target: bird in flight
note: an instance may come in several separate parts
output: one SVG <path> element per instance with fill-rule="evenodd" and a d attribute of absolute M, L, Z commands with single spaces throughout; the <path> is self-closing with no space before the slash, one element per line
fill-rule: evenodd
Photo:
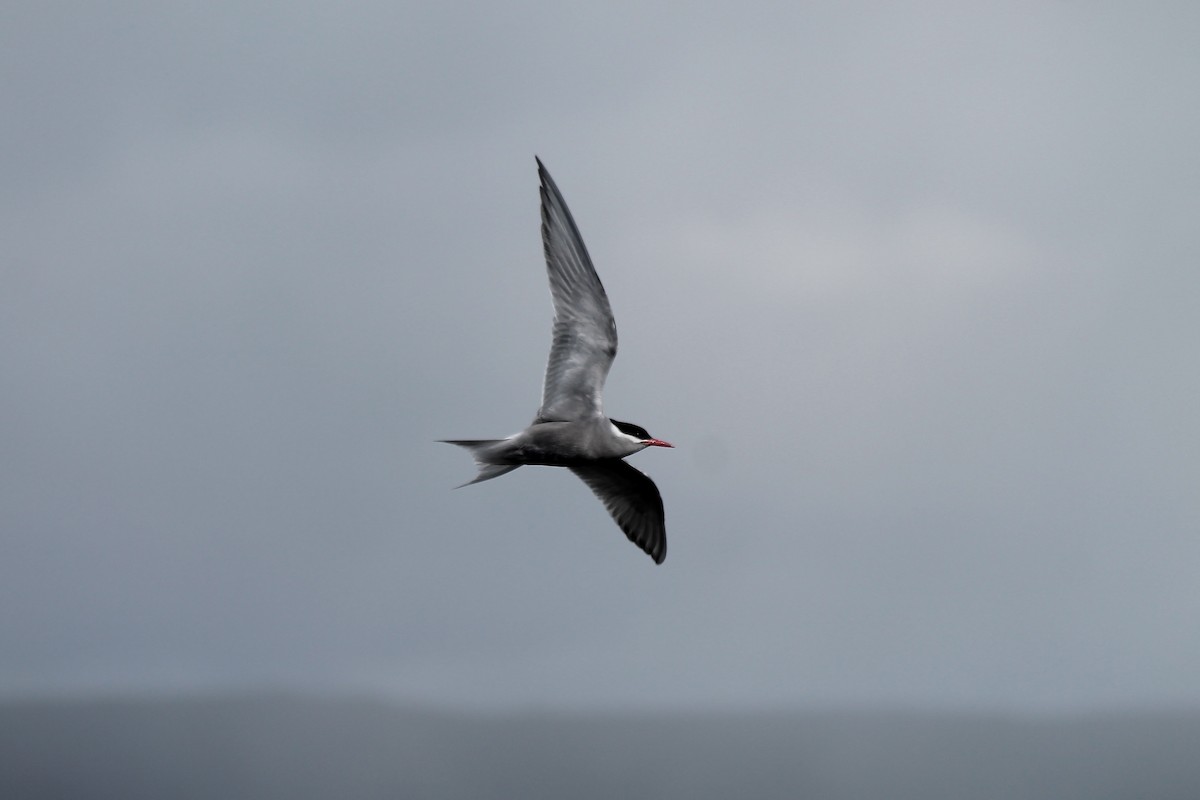
<path fill-rule="evenodd" d="M 541 405 L 530 427 L 503 440 L 441 440 L 470 450 L 480 472 L 464 486 L 496 478 L 523 465 L 563 466 L 571 470 L 593 491 L 628 538 L 660 565 L 666 557 L 664 506 L 658 489 L 651 479 L 623 459 L 648 447 L 674 447 L 637 425 L 608 418 L 602 409 L 602 388 L 617 351 L 617 332 L 609 301 L 564 198 L 541 161 L 536 158 L 540 180 L 542 235 L 551 294 L 555 311 L 551 348 L 546 368 Z"/>

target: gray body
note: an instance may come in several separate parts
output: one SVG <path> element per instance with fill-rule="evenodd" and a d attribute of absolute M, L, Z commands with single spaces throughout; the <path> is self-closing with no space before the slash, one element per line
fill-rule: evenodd
<path fill-rule="evenodd" d="M 559 421 L 536 423 L 509 438 L 492 442 L 486 447 L 475 451 L 476 456 L 489 465 L 524 465 L 569 466 L 591 461 L 622 458 L 645 449 L 648 445 L 622 434 L 606 419 L 590 418 L 571 422 Z"/>
<path fill-rule="evenodd" d="M 549 281 L 555 312 L 551 351 L 544 380 L 542 404 L 529 428 L 502 440 L 443 440 L 470 450 L 480 471 L 467 485 L 495 478 L 524 465 L 568 467 L 590 487 L 629 538 L 660 564 L 666 558 L 665 511 L 654 481 L 621 459 L 652 446 L 671 447 L 636 425 L 611 421 L 602 410 L 602 388 L 617 351 L 616 326 L 607 297 L 563 198 L 539 159 L 542 231 Z"/>

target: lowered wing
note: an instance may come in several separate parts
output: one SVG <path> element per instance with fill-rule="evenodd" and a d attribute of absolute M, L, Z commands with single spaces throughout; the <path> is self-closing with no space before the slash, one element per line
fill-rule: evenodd
<path fill-rule="evenodd" d="M 652 479 L 620 458 L 570 466 L 571 471 L 581 478 L 601 501 L 610 514 L 629 539 L 649 555 L 659 565 L 665 560 L 666 552 L 665 513 L 660 493 Z"/>

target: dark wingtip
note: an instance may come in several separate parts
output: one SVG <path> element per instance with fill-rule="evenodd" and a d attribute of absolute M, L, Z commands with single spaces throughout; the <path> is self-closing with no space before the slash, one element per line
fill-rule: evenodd
<path fill-rule="evenodd" d="M 636 539 L 631 536 L 629 538 L 635 544 L 653 560 L 656 565 L 660 565 L 664 563 L 666 557 L 667 545 L 665 530 L 663 536 L 657 542 L 651 537 Z"/>
<path fill-rule="evenodd" d="M 651 553 L 651 556 L 657 565 L 661 565 L 665 561 L 667 550 L 667 541 L 664 529 L 663 535 L 658 543 L 658 546 L 655 552 Z"/>
<path fill-rule="evenodd" d="M 638 543 L 642 548 L 652 559 L 656 565 L 660 565 L 665 561 L 667 550 L 667 541 L 664 524 L 664 529 L 661 536 L 655 542 L 652 538 L 644 543 L 646 544 Z"/>

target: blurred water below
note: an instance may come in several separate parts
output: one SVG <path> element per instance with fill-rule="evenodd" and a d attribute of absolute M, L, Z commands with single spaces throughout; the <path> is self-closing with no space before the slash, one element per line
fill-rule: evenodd
<path fill-rule="evenodd" d="M 1200 798 L 1200 713 L 1108 713 L 1055 717 L 893 712 L 567 714 L 527 712 L 480 714 L 432 711 L 361 699 L 322 699 L 293 695 L 250 695 L 202 698 L 13 701 L 0 706 L 0 797 L 9 798 L 285 798 L 728 798 L 1058 798 Z"/>

